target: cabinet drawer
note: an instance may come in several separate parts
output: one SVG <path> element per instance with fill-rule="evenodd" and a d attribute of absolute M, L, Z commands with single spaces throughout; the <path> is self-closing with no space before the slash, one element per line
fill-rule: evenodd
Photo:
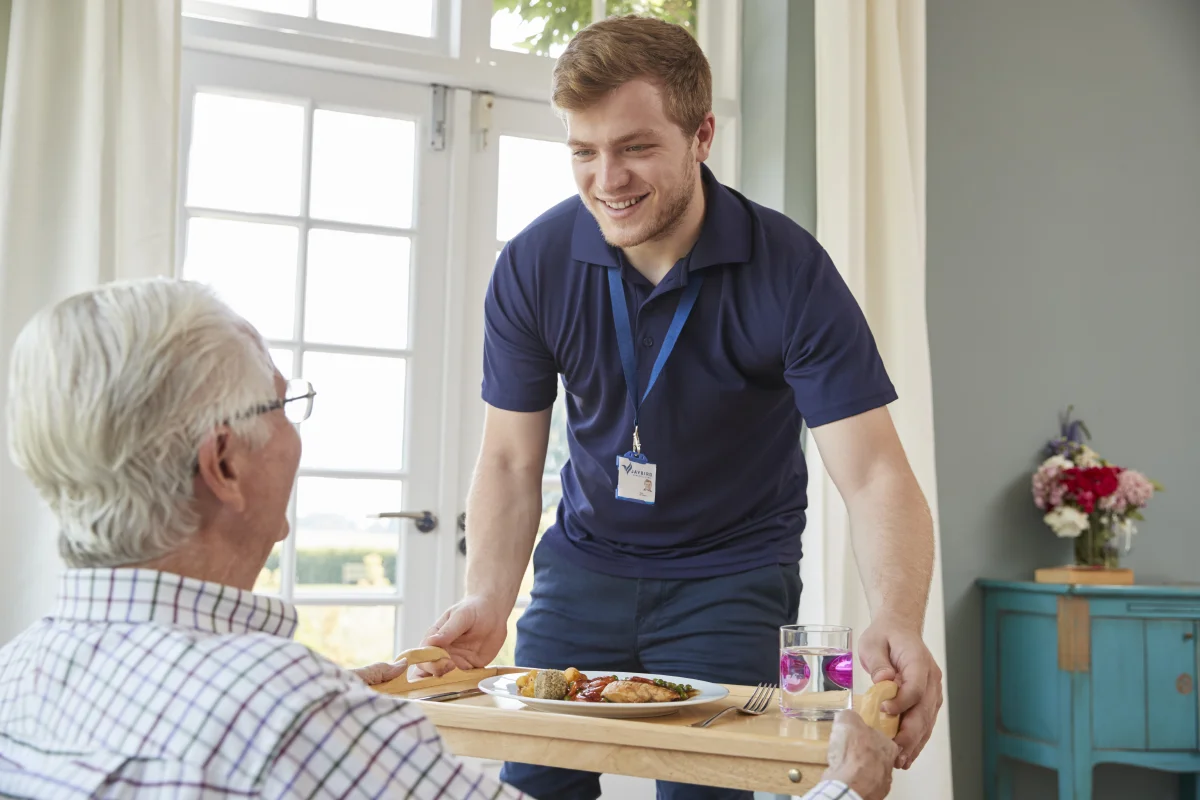
<path fill-rule="evenodd" d="M 1093 616 L 1117 617 L 1129 617 L 1141 619 L 1179 619 L 1193 622 L 1200 619 L 1200 598 L 1142 597 L 1140 598 L 1090 598 L 1091 612 Z"/>

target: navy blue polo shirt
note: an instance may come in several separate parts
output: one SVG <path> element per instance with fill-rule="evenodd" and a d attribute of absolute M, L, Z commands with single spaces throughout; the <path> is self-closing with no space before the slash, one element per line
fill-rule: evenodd
<path fill-rule="evenodd" d="M 542 214 L 502 249 L 486 294 L 483 399 L 496 408 L 519 412 L 543 411 L 555 402 L 560 379 L 566 395 L 569 459 L 561 472 L 562 502 L 543 542 L 580 566 L 623 577 L 688 578 L 725 574 L 799 560 L 805 522 L 807 473 L 800 442 L 802 417 L 812 428 L 893 402 L 896 396 L 862 312 L 828 255 L 810 234 L 782 214 L 759 205 L 723 185 L 702 165 L 707 214 L 693 251 L 675 265 L 656 288 L 602 238 L 598 224 L 577 196 Z M 701 270 L 704 277 L 698 299 L 657 381 L 640 409 L 639 428 L 644 456 L 658 467 L 653 506 L 616 499 L 617 457 L 632 449 L 633 413 L 620 358 L 606 273 L 612 266 L 620 267 L 637 356 L 640 397 L 684 286 Z"/>

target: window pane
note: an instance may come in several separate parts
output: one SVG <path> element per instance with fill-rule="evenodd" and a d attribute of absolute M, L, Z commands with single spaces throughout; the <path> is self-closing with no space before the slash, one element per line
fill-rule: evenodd
<path fill-rule="evenodd" d="M 295 639 L 344 667 L 353 668 L 380 662 L 391 662 L 395 656 L 395 628 L 396 606 L 366 606 L 360 607 L 303 605 L 296 608 L 300 619 Z"/>
<path fill-rule="evenodd" d="M 198 92 L 194 99 L 194 109 L 187 175 L 187 205 L 250 212 L 299 215 L 300 197 L 304 111 L 299 105 L 248 99 Z"/>
<path fill-rule="evenodd" d="M 557 477 L 569 458 L 569 449 L 568 445 L 565 400 L 565 394 L 560 391 L 552 410 L 552 417 L 549 435 L 549 444 L 545 468 L 545 474 Z"/>
<path fill-rule="evenodd" d="M 697 12 L 698 0 L 607 0 L 606 10 L 609 16 L 633 14 L 653 17 L 684 26 L 695 36 L 697 29 Z"/>
<path fill-rule="evenodd" d="M 254 593 L 277 596 L 281 593 L 282 578 L 281 563 L 282 543 L 277 542 L 273 547 L 266 563 L 261 570 L 253 588 Z"/>
<path fill-rule="evenodd" d="M 591 0 L 568 0 L 564 2 L 540 3 L 527 0 L 494 0 L 491 24 L 490 46 L 494 49 L 533 54 L 557 58 L 563 52 L 568 41 L 573 35 L 592 21 Z"/>
<path fill-rule="evenodd" d="M 510 136 L 499 136 L 497 239 L 503 241 L 510 239 L 541 214 L 557 203 L 577 193 L 568 153 L 565 143 Z"/>
<path fill-rule="evenodd" d="M 318 109 L 314 113 L 313 154 L 311 185 L 310 215 L 316 219 L 407 228 L 412 226 L 413 209 L 416 126 L 412 121 L 386 118 Z"/>
<path fill-rule="evenodd" d="M 400 481 L 300 477 L 297 483 L 296 510 L 296 588 L 298 594 L 308 591 L 396 594 L 397 588 L 397 558 L 400 546 L 399 520 L 372 519 L 371 514 L 402 509 L 403 485 Z"/>
<path fill-rule="evenodd" d="M 326 21 L 417 36 L 429 37 L 433 35 L 433 20 L 434 0 L 317 0 L 317 17 Z"/>
<path fill-rule="evenodd" d="M 305 352 L 301 375 L 311 382 L 317 394 L 312 415 L 300 428 L 303 441 L 302 464 L 307 467 L 334 469 L 377 470 L 400 470 L 403 466 L 406 384 L 406 363 L 403 359 Z"/>
<path fill-rule="evenodd" d="M 224 5 L 261 11 L 285 14 L 296 16 L 308 16 L 308 0 L 218 0 Z"/>
<path fill-rule="evenodd" d="M 305 326 L 305 338 L 312 342 L 404 349 L 407 345 L 408 335 L 410 240 L 404 237 L 362 234 L 320 229 L 310 231 L 308 254 Z"/>
<path fill-rule="evenodd" d="M 183 269 L 184 277 L 211 285 L 232 308 L 254 325 L 265 338 L 290 339 L 294 334 L 295 292 L 298 229 L 288 225 L 263 224 L 200 218 L 191 218 L 188 223 L 186 252 Z"/>
<path fill-rule="evenodd" d="M 269 350 L 269 354 L 280 373 L 286 380 L 291 379 L 294 375 L 294 355 L 293 351 L 273 348 Z"/>

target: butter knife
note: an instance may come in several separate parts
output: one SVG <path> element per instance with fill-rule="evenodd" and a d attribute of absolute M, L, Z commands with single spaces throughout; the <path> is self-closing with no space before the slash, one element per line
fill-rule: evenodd
<path fill-rule="evenodd" d="M 420 701 L 441 702 L 483 694 L 483 691 L 477 688 L 450 692 L 445 692 L 411 699 Z"/>

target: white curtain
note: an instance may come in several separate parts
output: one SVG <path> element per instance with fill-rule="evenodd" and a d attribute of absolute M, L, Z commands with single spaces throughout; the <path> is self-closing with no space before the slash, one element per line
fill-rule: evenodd
<path fill-rule="evenodd" d="M 180 0 L 4 0 L 0 13 L 11 10 L 0 119 L 0 397 L 7 397 L 8 361 L 14 339 L 33 312 L 68 295 L 110 280 L 173 273 L 177 192 Z M 4 445 L 0 474 L 0 643 L 5 642 L 49 609 L 59 569 L 54 521 L 28 482 L 7 457 L 7 423 L 0 418 L 0 440 Z"/>
<path fill-rule="evenodd" d="M 937 555 L 924 637 L 938 664 L 945 668 L 945 625 L 938 528 L 931 376 L 925 305 L 925 0 L 816 0 L 817 237 L 830 252 L 866 313 L 900 397 L 891 410 L 906 451 L 934 514 Z M 806 539 L 806 589 L 813 588 L 802 609 L 803 618 L 846 624 L 860 632 L 871 620 L 850 542 L 848 517 L 837 490 L 826 475 L 815 447 L 811 447 L 813 527 Z M 943 708 L 931 739 L 910 771 L 897 771 L 891 798 L 938 800 L 952 798 L 948 702 Z M 869 686 L 869 677 L 858 667 L 856 686 Z"/>

